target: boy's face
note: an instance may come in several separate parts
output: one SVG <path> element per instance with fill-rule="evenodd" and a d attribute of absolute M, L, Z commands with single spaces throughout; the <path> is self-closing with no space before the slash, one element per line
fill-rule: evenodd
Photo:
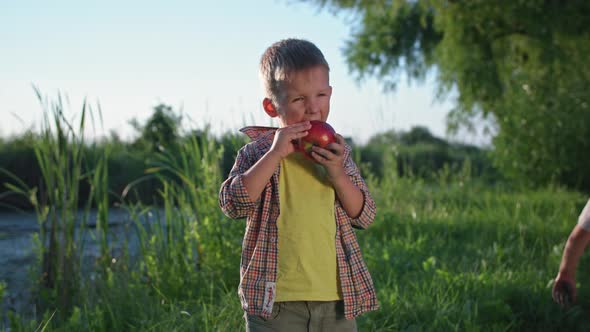
<path fill-rule="evenodd" d="M 316 120 L 327 121 L 330 109 L 330 100 L 332 92 L 332 88 L 329 84 L 329 74 L 327 69 L 323 66 L 315 66 L 304 70 L 293 72 L 288 75 L 288 80 L 283 83 L 282 97 L 277 108 L 277 110 L 280 126 L 283 127 L 304 121 Z"/>

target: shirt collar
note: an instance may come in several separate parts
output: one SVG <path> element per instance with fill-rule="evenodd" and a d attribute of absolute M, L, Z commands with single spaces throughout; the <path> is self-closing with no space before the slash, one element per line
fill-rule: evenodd
<path fill-rule="evenodd" d="M 246 126 L 248 127 L 241 128 L 240 131 L 241 132 L 248 136 L 251 140 L 256 141 L 269 136 L 274 134 L 278 128 L 273 127 L 257 126 Z"/>

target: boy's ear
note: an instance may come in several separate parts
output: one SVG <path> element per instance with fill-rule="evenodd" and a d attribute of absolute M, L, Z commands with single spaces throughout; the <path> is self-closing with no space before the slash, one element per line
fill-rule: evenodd
<path fill-rule="evenodd" d="M 279 115 L 278 112 L 272 102 L 269 98 L 264 98 L 263 101 L 263 107 L 266 113 L 271 117 L 276 117 Z"/>

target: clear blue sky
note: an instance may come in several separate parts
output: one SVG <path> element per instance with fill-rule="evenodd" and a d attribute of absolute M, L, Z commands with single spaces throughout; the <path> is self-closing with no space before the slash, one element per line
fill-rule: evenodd
<path fill-rule="evenodd" d="M 262 90 L 258 78 L 258 61 L 265 48 L 275 41 L 289 37 L 305 38 L 317 44 L 324 53 L 331 66 L 331 83 L 334 89 L 329 121 L 338 132 L 362 142 L 375 133 L 391 129 L 406 130 L 415 125 L 423 125 L 439 136 L 445 136 L 445 115 L 452 105 L 434 103 L 434 86 L 430 83 L 409 87 L 403 81 L 396 92 L 384 94 L 378 82 L 371 80 L 359 85 L 348 71 L 342 50 L 351 33 L 351 24 L 345 15 L 336 16 L 309 4 L 290 0 L 208 0 L 128 1 L 21 0 L 0 2 L 0 103 L 1 107 L 0 136 L 7 136 L 20 133 L 32 126 L 38 129 L 43 113 L 32 88 L 33 83 L 48 97 L 56 97 L 58 90 L 70 97 L 70 114 L 79 113 L 85 96 L 93 106 L 99 101 L 103 112 L 105 133 L 113 129 L 123 138 L 131 138 L 134 134 L 128 121 L 134 117 L 143 122 L 151 113 L 153 106 L 161 102 L 182 110 L 190 120 L 185 123 L 188 127 L 199 127 L 208 122 L 217 134 L 251 124 L 274 125 L 261 109 Z"/>

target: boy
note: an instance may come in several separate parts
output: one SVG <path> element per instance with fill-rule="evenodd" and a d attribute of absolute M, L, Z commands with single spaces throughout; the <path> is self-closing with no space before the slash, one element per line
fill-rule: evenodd
<path fill-rule="evenodd" d="M 572 304 L 576 302 L 577 298 L 576 283 L 575 279 L 576 271 L 579 261 L 585 249 L 590 241 L 590 199 L 579 216 L 578 221 L 571 232 L 566 244 L 563 254 L 558 274 L 554 281 L 552 292 L 553 299 L 559 304 L 564 307 L 568 307 Z"/>
<path fill-rule="evenodd" d="M 375 204 L 357 167 L 351 159 L 351 149 L 337 133 L 337 141 L 324 148 L 314 147 L 312 155 L 317 164 L 294 152 L 297 140 L 307 135 L 311 120 L 327 121 L 329 113 L 332 88 L 329 84 L 329 67 L 321 51 L 312 42 L 296 39 L 286 39 L 273 44 L 263 54 L 260 64 L 260 72 L 266 95 L 262 103 L 266 114 L 279 120 L 280 128 L 248 127 L 242 129 L 253 141 L 241 148 L 229 176 L 222 185 L 219 196 L 220 205 L 224 213 L 231 218 L 247 218 L 242 251 L 239 292 L 248 331 L 356 331 L 355 317 L 365 312 L 379 309 L 372 281 L 361 255 L 353 228 L 367 228 L 375 217 Z"/>

